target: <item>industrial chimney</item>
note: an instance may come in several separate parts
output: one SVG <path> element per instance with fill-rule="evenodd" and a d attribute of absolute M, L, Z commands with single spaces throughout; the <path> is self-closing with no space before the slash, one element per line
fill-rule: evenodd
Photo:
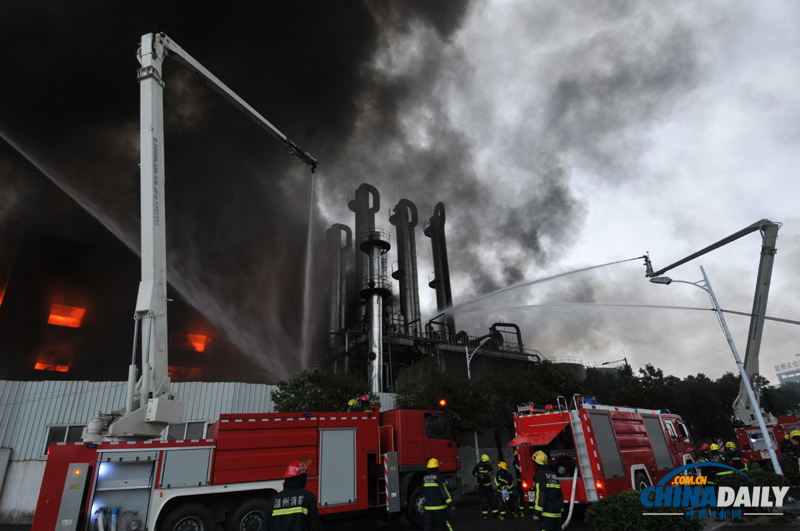
<path fill-rule="evenodd" d="M 404 320 L 405 334 L 411 336 L 421 335 L 419 290 L 418 283 L 415 231 L 418 221 L 418 212 L 415 204 L 408 199 L 401 199 L 390 212 L 389 220 L 396 228 L 396 235 L 398 250 L 398 268 L 392 271 L 392 277 L 399 281 L 400 289 L 400 310 Z"/>
<path fill-rule="evenodd" d="M 387 276 L 387 261 L 386 254 L 391 247 L 389 233 L 382 229 L 375 229 L 374 214 L 380 210 L 380 197 L 376 188 L 365 183 L 352 193 L 348 206 L 356 215 L 356 232 L 362 253 L 356 253 L 356 273 L 361 280 L 360 287 L 360 295 L 365 301 L 365 315 L 369 327 L 368 370 L 368 378 L 373 392 L 381 392 L 383 388 L 382 372 L 383 368 L 383 299 L 391 297 L 391 284 Z M 370 195 L 374 199 L 370 207 Z"/>
<path fill-rule="evenodd" d="M 434 276 L 429 282 L 429 287 L 436 289 L 437 308 L 439 312 L 443 312 L 452 307 L 452 297 L 444 225 L 445 227 L 445 206 L 440 202 L 435 205 L 433 216 L 425 223 L 424 234 L 431 239 L 434 268 Z M 445 313 L 446 333 L 455 333 L 455 326 L 454 317 L 451 312 Z"/>
<path fill-rule="evenodd" d="M 326 232 L 326 241 L 328 252 L 328 261 L 331 265 L 331 292 L 329 330 L 331 340 L 335 339 L 338 333 L 345 328 L 346 296 L 346 254 L 352 247 L 352 232 L 348 226 L 336 223 L 332 225 Z M 349 368 L 348 359 L 345 355 L 345 373 Z M 342 232 L 346 239 L 343 247 L 342 245 Z"/>

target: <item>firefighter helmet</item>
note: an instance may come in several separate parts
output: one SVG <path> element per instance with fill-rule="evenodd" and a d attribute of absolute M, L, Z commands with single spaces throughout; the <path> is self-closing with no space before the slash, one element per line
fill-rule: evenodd
<path fill-rule="evenodd" d="M 352 399 L 348 401 L 348 406 L 352 407 L 357 405 L 357 401 L 354 399 Z"/>
<path fill-rule="evenodd" d="M 505 462 L 501 461 L 500 460 L 497 464 L 499 468 L 500 468 L 507 471 L 508 470 L 507 465 Z"/>
<path fill-rule="evenodd" d="M 788 434 L 784 434 L 784 440 L 788 440 L 790 438 Z"/>
<path fill-rule="evenodd" d="M 305 462 L 302 460 L 297 460 L 290 463 L 285 471 L 284 478 L 289 478 L 307 474 L 307 468 Z"/>
<path fill-rule="evenodd" d="M 793 430 L 790 432 L 790 436 L 791 438 L 800 437 L 800 430 Z"/>
<path fill-rule="evenodd" d="M 539 450 L 540 451 L 536 451 L 533 455 L 533 459 L 536 464 L 542 465 L 546 465 L 548 461 L 548 459 L 546 455 L 543 451 Z"/>
<path fill-rule="evenodd" d="M 736 444 L 731 441 L 729 441 L 725 443 L 725 447 L 734 449 L 736 448 Z"/>
<path fill-rule="evenodd" d="M 518 456 L 518 449 L 515 449 L 514 451 L 514 455 L 517 456 Z"/>
<path fill-rule="evenodd" d="M 435 458 L 430 458 L 427 464 L 427 468 L 438 468 L 439 466 L 439 461 Z"/>
<path fill-rule="evenodd" d="M 368 402 L 369 400 L 369 396 L 365 394 L 360 397 L 360 398 L 362 402 Z"/>
<path fill-rule="evenodd" d="M 710 447 L 710 450 L 713 451 L 718 451 L 720 448 L 718 444 L 714 443 L 712 443 Z"/>
<path fill-rule="evenodd" d="M 703 443 L 700 447 L 701 452 L 702 451 L 705 451 L 710 449 L 709 445 L 707 443 Z"/>
<path fill-rule="evenodd" d="M 488 455 L 484 454 L 482 454 L 480 458 L 481 462 L 489 462 L 490 460 Z"/>

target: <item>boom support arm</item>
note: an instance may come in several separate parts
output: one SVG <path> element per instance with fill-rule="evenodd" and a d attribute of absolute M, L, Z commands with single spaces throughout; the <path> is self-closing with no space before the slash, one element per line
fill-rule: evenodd
<path fill-rule="evenodd" d="M 782 224 L 763 219 L 703 249 L 656 272 L 653 271 L 649 258 L 646 259 L 647 277 L 657 277 L 670 270 L 755 231 L 760 231 L 762 238 L 762 249 L 754 297 L 744 362 L 745 371 L 751 381 L 755 375 L 759 373 L 759 361 L 760 347 L 765 319 L 774 259 L 777 250 L 776 245 L 778 230 Z M 739 393 L 733 405 L 734 415 L 747 426 L 757 426 L 757 421 L 753 406 L 748 395 L 744 382 L 741 381 Z M 767 423 L 776 423 L 775 417 L 770 414 L 765 414 Z"/>
<path fill-rule="evenodd" d="M 166 249 L 164 194 L 165 181 L 164 148 L 163 90 L 162 66 L 165 58 L 172 57 L 195 74 L 225 99 L 268 132 L 302 161 L 315 169 L 318 162 L 280 131 L 168 37 L 162 33 L 156 34 L 143 35 L 138 55 L 141 68 L 137 71 L 140 87 L 140 108 L 141 250 L 142 274 L 134 318 L 142 334 L 141 359 L 141 379 L 136 384 L 137 370 L 135 361 L 136 337 L 134 341 L 134 359 L 129 370 L 128 389 L 125 407 L 111 414 L 96 413 L 83 436 L 85 441 L 155 438 L 168 424 L 183 422 L 185 405 L 177 394 L 171 392 L 168 364 Z"/>

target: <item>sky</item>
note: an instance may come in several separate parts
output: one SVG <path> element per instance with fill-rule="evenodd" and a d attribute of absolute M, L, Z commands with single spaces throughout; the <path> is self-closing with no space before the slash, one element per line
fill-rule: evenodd
<path fill-rule="evenodd" d="M 34 1 L 7 5 L 0 26 L 4 79 L 0 87 L 0 221 L 15 220 L 37 230 L 92 243 L 138 248 L 138 90 L 135 52 L 142 34 L 162 30 L 288 136 L 318 159 L 310 230 L 315 243 L 332 223 L 354 224 L 346 195 L 365 181 L 379 188 L 383 205 L 375 224 L 389 231 L 388 209 L 403 197 L 414 202 L 426 220 L 439 200 L 447 205 L 446 227 L 457 327 L 478 336 L 499 320 L 520 324 L 526 346 L 551 359 L 578 357 L 589 365 L 626 358 L 635 370 L 649 363 L 680 377 L 701 372 L 713 378 L 737 368 L 712 312 L 653 308 L 658 305 L 711 308 L 706 294 L 686 284 L 648 284 L 642 259 L 531 283 L 561 273 L 650 254 L 656 270 L 764 218 L 781 223 L 767 315 L 799 320 L 800 248 L 797 182 L 793 172 L 800 161 L 800 60 L 800 5 L 791 2 L 487 1 L 416 2 L 235 2 L 210 9 L 189 2 L 77 3 Z M 310 170 L 175 63 L 164 66 L 169 284 L 271 375 L 286 377 L 316 362 L 303 343 L 303 286 L 311 181 Z M 761 240 L 756 232 L 669 273 L 675 279 L 698 281 L 703 264 L 723 309 L 751 311 Z M 774 365 L 800 359 L 800 326 L 767 321 L 761 351 L 761 372 L 774 383 Z M 425 280 L 432 269 L 429 241 L 417 232 L 423 318 L 435 315 L 435 295 Z M 324 329 L 324 255 L 314 246 L 315 271 L 309 329 Z M 728 325 L 743 356 L 749 319 L 729 314 Z M 468 304 L 471 300 L 520 283 L 529 285 Z"/>

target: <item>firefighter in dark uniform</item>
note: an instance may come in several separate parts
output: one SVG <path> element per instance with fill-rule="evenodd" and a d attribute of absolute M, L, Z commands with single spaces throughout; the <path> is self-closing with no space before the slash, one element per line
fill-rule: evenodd
<path fill-rule="evenodd" d="M 491 508 L 493 516 L 497 518 L 498 511 L 495 505 L 493 481 L 492 478 L 494 471 L 487 454 L 483 454 L 471 473 L 478 479 L 478 491 L 482 505 L 482 511 L 483 519 L 488 519 L 488 514 L 489 508 Z"/>
<path fill-rule="evenodd" d="M 499 520 L 505 520 L 508 508 L 516 518 L 516 515 L 513 510 L 514 504 L 513 491 L 515 482 L 514 478 L 508 470 L 505 462 L 499 460 L 497 473 L 494 478 L 497 495 L 497 503 L 500 509 Z M 505 493 L 507 493 L 509 499 L 506 499 Z"/>
<path fill-rule="evenodd" d="M 707 443 L 703 443 L 700 447 L 700 451 L 698 455 L 698 463 L 714 462 L 710 453 L 710 447 Z M 715 473 L 712 467 L 704 467 L 699 470 L 701 474 L 707 477 L 707 485 L 712 486 L 716 484 L 714 480 L 715 478 Z"/>
<path fill-rule="evenodd" d="M 790 434 L 791 442 L 793 446 L 792 449 L 792 455 L 797 459 L 798 465 L 798 471 L 800 471 L 800 430 L 792 430 Z"/>
<path fill-rule="evenodd" d="M 547 468 L 548 459 L 544 452 L 540 450 L 534 453 L 533 458 L 536 470 L 534 478 L 536 498 L 534 504 L 533 519 L 539 522 L 540 531 L 561 531 L 561 513 L 564 502 L 561 487 L 556 474 Z"/>
<path fill-rule="evenodd" d="M 432 457 L 427 464 L 427 471 L 424 477 L 423 482 L 425 500 L 424 509 L 424 531 L 432 531 L 434 527 L 434 521 L 439 528 L 445 531 L 454 531 L 449 522 L 447 511 L 448 507 L 453 511 L 455 507 L 447 488 L 444 479 L 438 471 L 439 461 Z"/>
<path fill-rule="evenodd" d="M 793 452 L 793 446 L 789 434 L 785 434 L 783 439 L 780 444 L 779 449 L 780 447 L 781 457 L 791 455 Z"/>
<path fill-rule="evenodd" d="M 515 488 L 518 499 L 518 503 L 519 517 L 525 517 L 524 509 L 526 498 L 526 494 L 523 489 L 522 482 L 521 468 L 518 450 L 515 449 L 514 453 L 513 464 L 516 476 L 516 484 Z M 529 511 L 530 507 L 528 507 Z"/>
<path fill-rule="evenodd" d="M 272 500 L 268 511 L 265 515 L 263 524 L 260 531 L 320 531 L 322 527 L 316 498 L 314 494 L 304 488 L 306 484 L 307 474 L 307 463 L 311 460 L 303 459 L 290 463 L 285 473 L 284 490 L 276 494 Z"/>
<path fill-rule="evenodd" d="M 725 453 L 727 460 L 727 464 L 739 470 L 748 470 L 748 461 L 744 453 L 736 447 L 736 444 L 731 441 L 725 442 Z"/>

